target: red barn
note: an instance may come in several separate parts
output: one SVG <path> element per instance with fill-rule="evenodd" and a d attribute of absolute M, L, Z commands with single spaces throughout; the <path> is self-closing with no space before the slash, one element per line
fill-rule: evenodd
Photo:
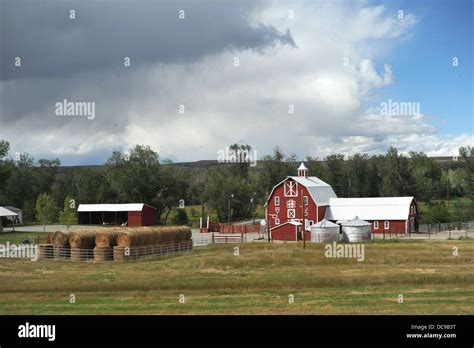
<path fill-rule="evenodd" d="M 376 198 L 331 198 L 329 208 L 326 214 L 326 219 L 334 221 L 344 221 L 353 219 L 356 215 L 360 219 L 365 220 L 371 223 L 371 233 L 402 234 L 416 232 L 418 231 L 418 211 L 416 202 L 414 197 L 378 197 Z"/>
<path fill-rule="evenodd" d="M 156 224 L 157 219 L 156 208 L 142 203 L 134 203 L 130 204 L 80 204 L 77 211 L 78 213 L 78 224 L 120 224 L 127 223 L 128 226 L 144 226 Z"/>
<path fill-rule="evenodd" d="M 302 240 L 301 225 L 304 223 L 305 239 L 310 240 L 309 226 L 320 221 L 324 218 L 337 222 L 347 221 L 357 217 L 371 223 L 371 232 L 376 233 L 384 233 L 401 234 L 418 231 L 418 211 L 416 202 L 413 197 L 349 198 L 338 198 L 330 185 L 316 177 L 308 177 L 308 169 L 301 162 L 297 176 L 289 176 L 274 187 L 268 197 L 265 207 L 266 220 L 271 240 Z"/>
<path fill-rule="evenodd" d="M 316 177 L 307 177 L 308 170 L 302 163 L 298 169 L 298 176 L 289 176 L 274 187 L 271 192 L 265 205 L 267 225 L 271 235 L 271 239 L 279 239 L 285 236 L 283 240 L 289 240 L 290 233 L 287 230 L 297 228 L 298 225 L 286 223 L 304 223 L 305 230 L 311 225 L 323 219 L 326 213 L 330 198 L 337 197 L 331 186 L 320 179 Z M 302 239 L 301 233 L 296 233 L 294 240 Z M 308 232 L 306 239 L 309 240 L 310 236 Z"/>

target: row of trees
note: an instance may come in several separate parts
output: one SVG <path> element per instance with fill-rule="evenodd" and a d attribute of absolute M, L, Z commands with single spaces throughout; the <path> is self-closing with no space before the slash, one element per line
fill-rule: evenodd
<path fill-rule="evenodd" d="M 38 210 L 38 201 L 43 202 L 47 196 L 54 207 L 51 219 L 57 221 L 60 217 L 60 207 L 66 207 L 68 198 L 80 203 L 101 203 L 144 202 L 156 207 L 162 222 L 166 222 L 171 212 L 186 205 L 201 205 L 201 216 L 206 215 L 209 209 L 215 210 L 220 221 L 254 217 L 257 204 L 263 204 L 272 187 L 289 175 L 295 175 L 299 160 L 293 155 L 286 156 L 280 148 L 275 148 L 273 154 L 262 157 L 254 168 L 250 162 L 215 164 L 206 167 L 186 166 L 177 165 L 162 159 L 150 147 L 138 145 L 126 153 L 113 152 L 104 166 L 78 167 L 60 167 L 59 159 L 36 161 L 26 153 L 13 158 L 9 157 L 9 145 L 7 141 L 0 141 L 0 205 L 13 205 L 23 209 L 25 220 L 41 219 Z M 474 190 L 474 148 L 464 147 L 459 150 L 459 161 L 442 165 L 422 153 L 412 152 L 407 156 L 401 154 L 394 148 L 390 148 L 386 154 L 369 157 L 365 154 L 359 154 L 346 158 L 340 154 L 331 155 L 322 160 L 311 156 L 305 159 L 310 175 L 317 176 L 331 185 L 339 197 L 368 197 L 413 195 L 418 201 L 433 205 L 437 200 L 453 197 L 472 197 Z M 249 151 L 251 146 L 234 144 L 230 148 L 235 151 Z M 474 210 L 472 206 L 459 209 L 464 213 L 467 208 L 467 215 L 456 218 L 469 218 Z M 179 217 L 187 220 L 181 210 Z M 433 220 L 442 220 L 434 215 Z"/>

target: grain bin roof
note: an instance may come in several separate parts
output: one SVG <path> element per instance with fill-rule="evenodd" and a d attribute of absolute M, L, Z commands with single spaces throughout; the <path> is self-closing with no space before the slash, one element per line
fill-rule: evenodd
<path fill-rule="evenodd" d="M 140 203 L 129 203 L 125 204 L 80 204 L 77 211 L 80 212 L 116 212 L 137 211 L 142 211 L 145 205 L 146 204 Z M 152 207 L 150 208 L 157 209 Z"/>
<path fill-rule="evenodd" d="M 0 217 L 17 216 L 18 214 L 7 209 L 3 207 L 0 207 Z"/>
<path fill-rule="evenodd" d="M 359 219 L 356 215 L 356 217 L 350 220 L 341 222 L 341 225 L 344 226 L 354 226 L 352 227 L 361 226 L 367 226 L 372 225 L 367 221 Z"/>
<path fill-rule="evenodd" d="M 320 228 L 324 228 L 339 227 L 339 225 L 325 219 L 324 219 L 319 222 L 315 224 L 311 225 L 311 227 Z"/>
<path fill-rule="evenodd" d="M 380 197 L 376 198 L 330 198 L 329 203 L 329 209 L 327 209 L 325 218 L 329 220 L 350 220 L 357 216 L 362 219 L 369 220 L 407 220 L 409 216 L 410 205 L 414 198 L 412 197 Z"/>

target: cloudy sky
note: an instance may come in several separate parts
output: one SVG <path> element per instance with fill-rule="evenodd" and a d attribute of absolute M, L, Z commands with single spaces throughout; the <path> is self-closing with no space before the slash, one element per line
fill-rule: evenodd
<path fill-rule="evenodd" d="M 390 145 L 404 151 L 423 151 L 431 155 L 455 155 L 459 146 L 473 145 L 473 8 L 470 0 L 440 1 L 354 1 L 323 0 L 303 1 L 191 1 L 103 0 L 99 1 L 21 0 L 0 0 L 0 138 L 10 141 L 12 154 L 27 152 L 37 158 L 60 158 L 65 165 L 103 163 L 114 150 L 125 151 L 136 144 L 148 144 L 163 157 L 177 162 L 217 158 L 218 151 L 235 142 L 250 144 L 261 156 L 271 153 L 275 145 L 302 158 L 308 156 L 322 157 L 335 152 L 348 155 L 358 152 L 373 154 L 385 152 Z M 95 103 L 95 116 L 58 114 L 56 104 L 63 101 Z M 401 112 L 396 106 L 413 106 Z"/>

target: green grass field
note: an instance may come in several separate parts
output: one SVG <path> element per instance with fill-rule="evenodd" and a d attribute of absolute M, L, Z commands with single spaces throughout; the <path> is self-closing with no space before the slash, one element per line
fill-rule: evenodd
<path fill-rule="evenodd" d="M 365 247 L 365 261 L 359 262 L 355 259 L 325 258 L 323 245 L 308 244 L 304 251 L 301 244 L 280 244 L 252 243 L 240 245 L 240 256 L 234 256 L 234 245 L 211 246 L 184 254 L 177 254 L 159 259 L 126 262 L 86 263 L 73 263 L 66 261 L 42 261 L 0 260 L 0 314 L 474 314 L 474 242 L 470 240 L 450 241 L 409 241 L 368 243 Z M 69 303 L 71 293 L 75 295 L 76 304 Z M 179 303 L 179 294 L 184 294 L 185 303 Z M 459 256 L 453 256 L 453 246 L 458 248 Z M 403 295 L 404 303 L 398 303 L 398 295 Z M 289 303 L 289 295 L 294 295 L 294 303 Z"/>

